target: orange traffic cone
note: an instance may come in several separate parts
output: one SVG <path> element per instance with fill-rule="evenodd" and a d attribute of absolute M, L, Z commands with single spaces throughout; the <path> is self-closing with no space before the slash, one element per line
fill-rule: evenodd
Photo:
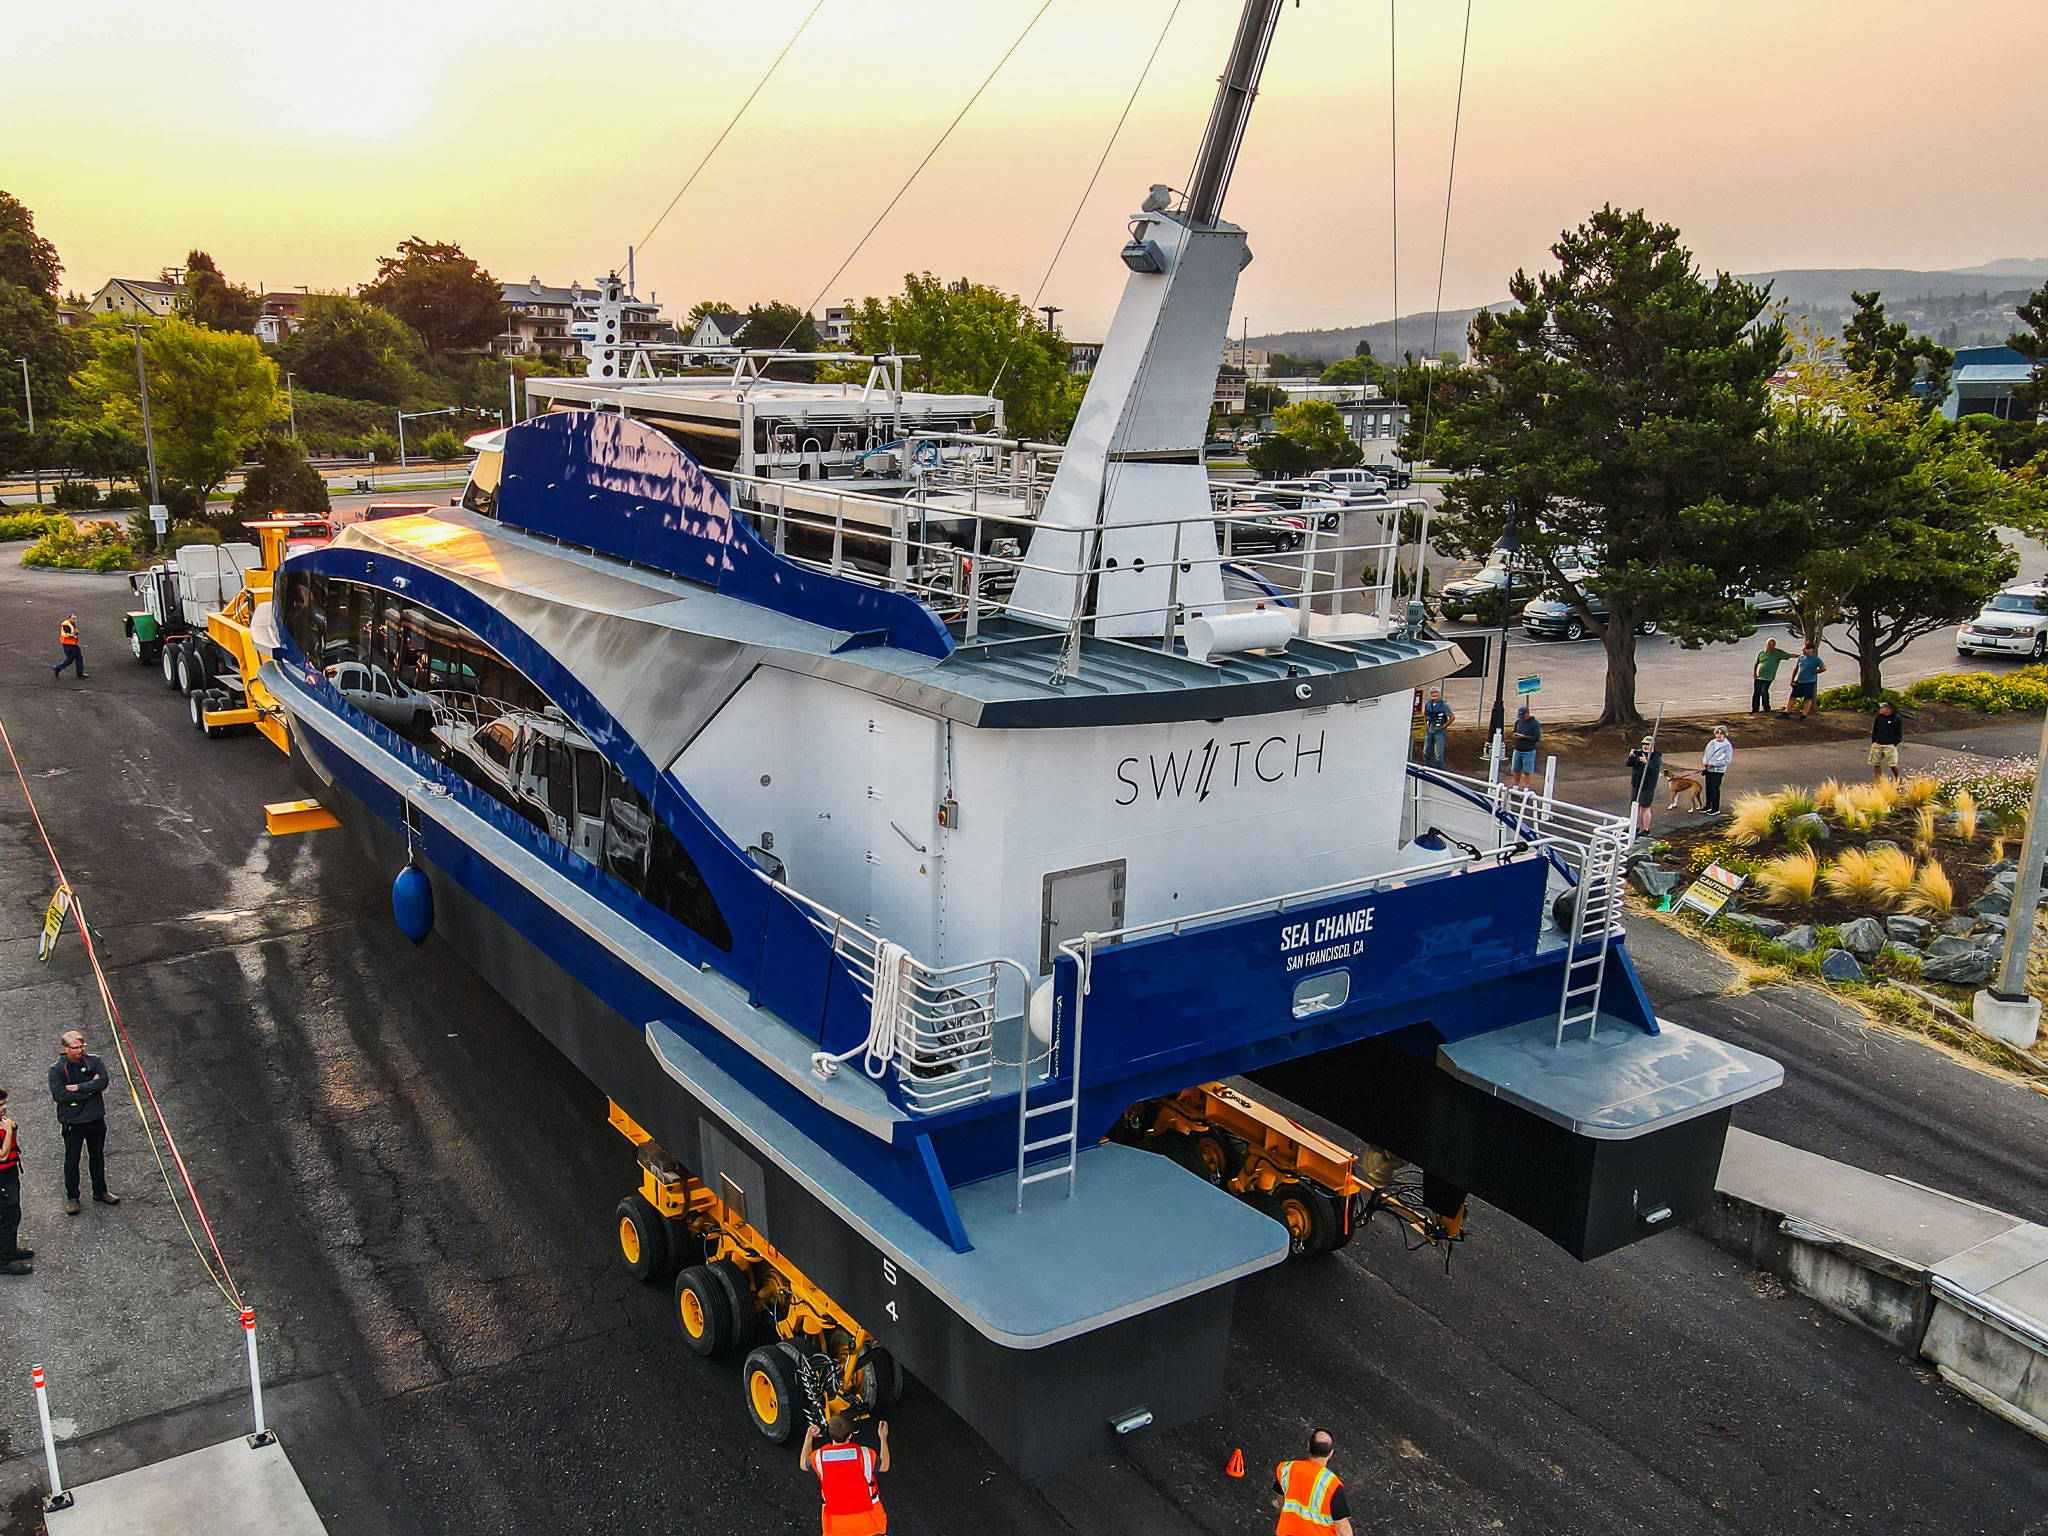
<path fill-rule="evenodd" d="M 1242 1478 L 1245 1474 L 1245 1468 L 1242 1449 L 1235 1449 L 1226 1467 L 1226 1472 L 1229 1477 Z"/>

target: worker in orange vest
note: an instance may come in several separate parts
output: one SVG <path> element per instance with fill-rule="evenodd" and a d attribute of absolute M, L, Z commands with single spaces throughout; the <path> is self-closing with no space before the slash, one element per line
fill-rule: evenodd
<path fill-rule="evenodd" d="M 1353 1536 L 1348 1501 L 1341 1482 L 1327 1465 L 1335 1447 L 1330 1432 L 1318 1429 L 1309 1436 L 1306 1459 L 1281 1462 L 1276 1469 L 1275 1506 L 1280 1510 L 1275 1536 Z"/>
<path fill-rule="evenodd" d="M 887 1422 L 878 1422 L 879 1454 L 855 1443 L 853 1418 L 843 1411 L 831 1414 L 825 1427 L 828 1443 L 818 1446 L 819 1426 L 808 1426 L 799 1465 L 818 1474 L 823 1501 L 822 1536 L 883 1536 L 887 1529 L 886 1513 L 879 1498 L 877 1476 L 891 1469 Z"/>
<path fill-rule="evenodd" d="M 53 666 L 53 676 L 61 676 L 66 667 L 74 668 L 79 679 L 87 677 L 81 646 L 79 642 L 76 613 L 71 613 L 60 624 L 60 642 L 63 653 L 63 660 Z"/>

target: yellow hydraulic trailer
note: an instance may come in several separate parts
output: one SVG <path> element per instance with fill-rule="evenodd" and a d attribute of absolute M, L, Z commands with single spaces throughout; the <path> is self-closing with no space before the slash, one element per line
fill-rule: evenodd
<path fill-rule="evenodd" d="M 895 1404 L 904 1388 L 901 1367 L 864 1329 L 746 1221 L 745 1215 L 687 1170 L 614 1102 L 608 1121 L 634 1144 L 643 1175 L 639 1189 L 621 1200 L 615 1212 L 620 1253 L 630 1273 L 652 1283 L 672 1282 L 675 1314 L 687 1347 L 705 1357 L 747 1349 L 742 1371 L 744 1405 L 756 1428 L 773 1443 L 787 1442 L 804 1423 L 821 1423 L 831 1412 L 877 1413 Z"/>
<path fill-rule="evenodd" d="M 258 605 L 271 599 L 275 576 L 293 531 L 308 526 L 304 520 L 279 520 L 247 524 L 258 536 L 262 552 L 261 565 L 247 572 L 242 589 L 227 606 L 207 616 L 207 638 L 231 659 L 240 680 L 242 699 L 238 705 L 223 689 L 193 694 L 194 719 L 211 738 L 237 726 L 252 725 L 282 752 L 290 753 L 289 729 L 282 708 L 257 677 L 263 659 L 256 650 L 249 629 Z"/>

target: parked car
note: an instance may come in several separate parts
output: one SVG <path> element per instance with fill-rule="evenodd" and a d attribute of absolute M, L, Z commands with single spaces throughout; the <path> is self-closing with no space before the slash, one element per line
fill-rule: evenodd
<path fill-rule="evenodd" d="M 1341 491 L 1325 482 L 1301 479 L 1259 482 L 1252 489 L 1258 500 L 1289 511 L 1321 514 L 1316 518 L 1317 526 L 1324 531 L 1334 531 L 1340 527 L 1342 510 L 1353 503 L 1353 493 Z"/>
<path fill-rule="evenodd" d="M 1522 612 L 1521 620 L 1524 631 L 1533 637 L 1577 640 L 1587 632 L 1587 624 L 1579 609 L 1553 588 L 1527 603 Z M 1604 623 L 1610 614 L 1604 597 L 1588 591 L 1585 595 L 1586 608 L 1594 618 Z M 1655 635 L 1659 625 L 1654 619 L 1641 621 L 1636 628 L 1639 635 Z"/>
<path fill-rule="evenodd" d="M 1267 502 L 1255 502 L 1229 507 L 1227 522 L 1219 520 L 1216 531 L 1219 549 L 1226 549 L 1233 555 L 1287 552 L 1300 548 L 1304 541 L 1308 525 L 1303 515 Z"/>
<path fill-rule="evenodd" d="M 1391 466 L 1353 466 L 1320 471 L 1314 478 L 1340 490 L 1348 490 L 1374 497 L 1384 496 L 1395 483 Z M 1401 484 L 1406 487 L 1405 473 Z"/>
<path fill-rule="evenodd" d="M 1469 576 L 1446 583 L 1439 593 L 1441 616 L 1447 620 L 1498 622 L 1501 616 L 1502 588 L 1508 584 L 1508 568 L 1502 564 L 1488 564 Z M 1544 584 L 1540 573 L 1516 568 L 1507 600 L 1512 604 L 1540 595 Z"/>
<path fill-rule="evenodd" d="M 1987 601 L 1977 617 L 1958 628 L 1955 645 L 1959 655 L 1991 654 L 2024 655 L 2037 662 L 2048 657 L 2048 585 L 2024 584 L 2001 590 Z"/>

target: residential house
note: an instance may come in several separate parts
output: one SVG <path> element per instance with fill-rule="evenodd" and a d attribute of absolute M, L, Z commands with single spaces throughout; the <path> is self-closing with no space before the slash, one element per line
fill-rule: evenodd
<path fill-rule="evenodd" d="M 721 348 L 737 346 L 739 334 L 746 322 L 746 316 L 729 313 L 713 313 L 707 315 L 687 340 L 687 346 L 703 348 Z"/>
<path fill-rule="evenodd" d="M 272 345 L 281 344 L 296 329 L 308 295 L 304 290 L 266 293 L 263 297 L 262 307 L 254 327 L 254 333 L 261 342 Z"/>
<path fill-rule="evenodd" d="M 855 310 L 849 306 L 828 306 L 825 311 L 824 323 L 820 331 L 822 342 L 828 348 L 844 348 L 851 343 Z"/>
<path fill-rule="evenodd" d="M 2005 346 L 1956 348 L 1950 380 L 1950 391 L 1940 410 L 1950 419 L 1973 415 L 1989 415 L 2001 420 L 2024 419 L 2025 411 L 2013 398 L 2013 389 L 2028 380 L 2034 367 L 2020 352 Z"/>
<path fill-rule="evenodd" d="M 1103 342 L 1069 342 L 1068 374 L 1075 376 L 1090 376 L 1098 363 L 1103 347 Z"/>
<path fill-rule="evenodd" d="M 534 275 L 525 284 L 506 282 L 502 290 L 507 312 L 506 330 L 495 339 L 490 350 L 494 356 L 559 356 L 580 352 L 581 343 L 568 329 L 579 317 L 579 306 L 587 312 L 597 299 L 595 290 L 583 290 L 579 284 L 568 288 L 545 285 Z M 657 344 L 665 338 L 658 302 L 629 299 L 621 310 L 621 344 L 627 347 Z"/>
<path fill-rule="evenodd" d="M 166 279 L 111 278 L 86 302 L 85 309 L 87 315 L 94 317 L 110 314 L 137 315 L 163 317 L 173 313 L 179 306 L 184 294 L 182 283 Z"/>
<path fill-rule="evenodd" d="M 1267 371 L 1270 355 L 1267 349 L 1250 346 L 1243 341 L 1226 340 L 1221 357 L 1222 365 L 1237 368 L 1250 379 L 1263 379 Z"/>

